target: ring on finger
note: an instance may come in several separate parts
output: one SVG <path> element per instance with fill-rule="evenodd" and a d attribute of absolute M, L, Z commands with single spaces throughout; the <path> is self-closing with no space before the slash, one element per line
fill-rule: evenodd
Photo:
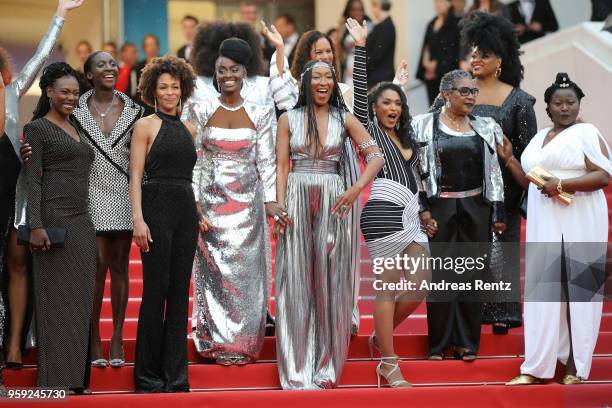
<path fill-rule="evenodd" d="M 278 222 L 280 218 L 278 215 L 274 215 L 274 221 Z"/>

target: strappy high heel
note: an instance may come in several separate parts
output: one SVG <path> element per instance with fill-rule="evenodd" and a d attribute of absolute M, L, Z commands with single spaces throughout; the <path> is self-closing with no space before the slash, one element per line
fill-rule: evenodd
<path fill-rule="evenodd" d="M 370 358 L 374 358 L 374 353 L 376 350 L 377 355 L 381 355 L 380 349 L 379 348 L 376 342 L 376 335 L 374 331 L 368 338 L 368 343 Z"/>
<path fill-rule="evenodd" d="M 393 374 L 397 372 L 401 375 L 401 371 L 399 367 L 399 359 L 398 355 L 393 357 L 382 357 L 376 369 L 377 379 L 377 385 L 379 389 L 381 386 L 381 376 L 384 377 L 388 384 L 392 388 L 408 388 L 413 386 L 402 377 L 402 379 L 391 381 L 390 378 Z M 383 373 L 382 368 L 384 366 L 392 367 L 391 371 L 387 374 Z"/>
<path fill-rule="evenodd" d="M 110 358 L 112 354 L 109 346 L 109 359 L 108 363 L 111 367 L 116 368 L 123 367 L 125 364 L 125 357 L 124 353 L 123 344 L 121 346 L 121 357 L 115 358 Z"/>

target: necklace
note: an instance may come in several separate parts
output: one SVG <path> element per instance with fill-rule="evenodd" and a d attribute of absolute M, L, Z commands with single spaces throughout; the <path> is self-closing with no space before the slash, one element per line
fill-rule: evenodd
<path fill-rule="evenodd" d="M 219 102 L 222 107 L 227 110 L 232 112 L 240 110 L 243 106 L 244 104 L 244 100 L 240 101 L 242 102 L 236 106 L 232 107 L 229 106 L 223 103 L 223 102 L 220 97 L 219 100 Z"/>
<path fill-rule="evenodd" d="M 115 104 L 116 100 L 115 96 L 113 93 L 113 97 L 111 102 L 104 113 L 100 112 L 98 105 L 96 102 L 95 97 L 95 92 L 92 96 L 93 107 L 103 120 L 110 111 Z"/>
<path fill-rule="evenodd" d="M 456 131 L 460 132 L 461 130 L 461 123 L 457 123 L 457 121 L 452 118 L 446 111 L 446 109 L 444 109 L 443 108 L 442 113 L 452 124 L 452 125 Z M 465 119 L 464 122 L 465 124 Z"/>

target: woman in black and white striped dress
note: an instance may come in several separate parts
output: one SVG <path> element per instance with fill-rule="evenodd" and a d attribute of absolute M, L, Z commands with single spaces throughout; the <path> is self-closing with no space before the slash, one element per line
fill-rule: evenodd
<path fill-rule="evenodd" d="M 435 234 L 436 224 L 428 210 L 424 212 L 419 199 L 420 178 L 416 168 L 418 158 L 412 136 L 413 132 L 406 98 L 400 86 L 388 82 L 377 85 L 371 92 L 368 100 L 367 91 L 366 52 L 364 47 L 356 47 L 353 77 L 355 93 L 354 114 L 367 128 L 385 156 L 386 163 L 373 182 L 370 197 L 363 210 L 361 217 L 361 227 L 372 259 L 377 258 L 383 259 L 398 256 L 420 257 L 427 254 L 427 236 Z M 393 340 L 393 329 L 414 311 L 427 293 L 415 290 L 405 294 L 398 291 L 382 290 L 378 292 L 374 311 L 375 333 L 369 339 L 371 353 L 375 347 L 382 357 L 377 368 L 378 384 L 382 375 L 391 387 L 410 387 L 409 383 L 404 380 L 398 365 L 399 357 L 394 353 Z M 430 272 L 424 269 L 411 271 L 395 268 L 386 269 L 376 278 L 385 283 L 396 283 L 404 279 L 416 282 L 428 279 Z"/>

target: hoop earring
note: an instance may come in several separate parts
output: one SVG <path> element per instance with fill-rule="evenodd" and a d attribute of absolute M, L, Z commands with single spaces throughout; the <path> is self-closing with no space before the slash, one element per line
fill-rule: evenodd
<path fill-rule="evenodd" d="M 451 107 L 450 101 L 448 100 L 446 100 L 444 105 L 446 109 L 450 109 Z"/>
<path fill-rule="evenodd" d="M 496 77 L 500 77 L 502 71 L 501 66 L 502 65 L 498 66 L 495 74 Z"/>
<path fill-rule="evenodd" d="M 156 114 L 158 110 L 157 107 L 157 101 L 155 97 L 154 104 L 155 112 Z"/>
<path fill-rule="evenodd" d="M 182 101 L 183 100 L 179 99 L 178 109 L 177 113 L 180 115 L 182 111 Z"/>

